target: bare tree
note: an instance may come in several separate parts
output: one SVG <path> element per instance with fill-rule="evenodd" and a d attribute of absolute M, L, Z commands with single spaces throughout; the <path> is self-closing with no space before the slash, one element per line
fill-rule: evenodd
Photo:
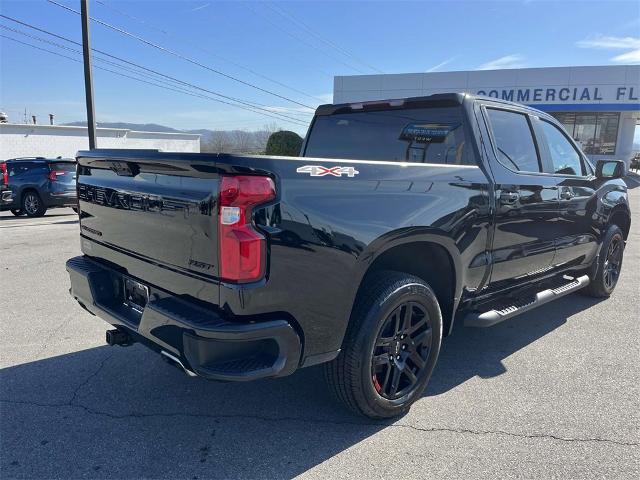
<path fill-rule="evenodd" d="M 249 153 L 251 150 L 253 137 L 252 133 L 248 132 L 244 130 L 234 130 L 232 133 L 233 136 L 234 150 L 239 153 Z"/>
<path fill-rule="evenodd" d="M 228 153 L 232 150 L 233 146 L 233 141 L 227 131 L 212 131 L 208 139 L 203 143 L 202 149 L 204 152 L 221 153 Z"/>
<path fill-rule="evenodd" d="M 272 133 L 281 130 L 275 122 L 271 122 L 273 123 L 265 124 L 261 130 L 255 132 L 256 147 L 262 152 L 265 151 L 268 140 Z"/>

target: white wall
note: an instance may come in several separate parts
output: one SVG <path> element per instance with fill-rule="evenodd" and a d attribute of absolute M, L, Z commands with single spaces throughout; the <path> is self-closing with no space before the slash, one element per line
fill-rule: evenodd
<path fill-rule="evenodd" d="M 88 150 L 88 136 L 86 127 L 81 127 L 17 124 L 0 124 L 0 160 L 17 157 L 34 156 L 55 157 L 60 156 L 73 158 L 78 150 Z M 200 152 L 200 136 L 192 134 L 148 132 L 142 132 L 125 129 L 97 128 L 97 144 L 99 148 L 157 149 L 170 152 Z"/>

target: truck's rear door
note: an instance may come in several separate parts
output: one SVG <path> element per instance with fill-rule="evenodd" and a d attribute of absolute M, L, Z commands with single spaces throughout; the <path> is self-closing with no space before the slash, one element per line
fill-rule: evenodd
<path fill-rule="evenodd" d="M 124 273 L 141 281 L 167 290 L 217 304 L 218 300 L 217 200 L 219 179 L 215 166 L 215 155 L 174 153 L 139 150 L 96 150 L 78 153 L 78 190 L 82 251 L 87 255 L 115 266 Z"/>

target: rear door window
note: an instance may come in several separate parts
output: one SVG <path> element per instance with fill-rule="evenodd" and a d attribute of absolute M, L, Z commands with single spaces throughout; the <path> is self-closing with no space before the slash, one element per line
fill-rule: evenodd
<path fill-rule="evenodd" d="M 14 162 L 8 163 L 8 171 L 9 177 L 18 177 L 29 171 L 29 170 L 33 165 L 33 163 L 20 161 L 21 162 Z"/>
<path fill-rule="evenodd" d="M 464 123 L 461 107 L 446 107 L 444 108 L 416 108 L 343 113 L 316 117 L 307 142 L 305 156 L 312 157 L 408 162 L 476 165 Z"/>
<path fill-rule="evenodd" d="M 541 170 L 538 152 L 534 140 L 530 123 L 527 115 L 517 112 L 491 108 L 486 108 L 493 135 L 498 158 L 502 164 L 513 170 L 529 172 L 540 172 Z"/>

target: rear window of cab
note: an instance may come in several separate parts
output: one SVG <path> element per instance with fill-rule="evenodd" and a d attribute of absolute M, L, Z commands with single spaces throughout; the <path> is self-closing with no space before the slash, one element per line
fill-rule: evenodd
<path fill-rule="evenodd" d="M 310 157 L 356 159 L 360 160 L 410 162 L 440 164 L 475 165 L 471 147 L 464 123 L 462 107 L 445 107 L 384 110 L 343 113 L 316 117 L 307 142 L 305 156 Z"/>

